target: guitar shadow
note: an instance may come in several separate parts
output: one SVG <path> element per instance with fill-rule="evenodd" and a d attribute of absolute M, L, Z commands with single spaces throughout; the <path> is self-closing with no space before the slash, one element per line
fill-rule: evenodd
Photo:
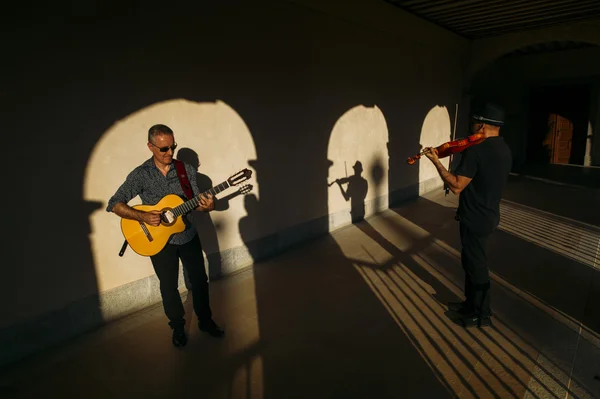
<path fill-rule="evenodd" d="M 211 281 L 222 277 L 222 260 L 218 238 L 218 231 L 220 226 L 213 221 L 210 213 L 200 212 L 193 212 L 194 224 L 197 230 L 199 238 L 206 256 L 208 267 L 207 273 Z M 177 154 L 177 159 L 194 167 L 196 171 L 196 182 L 199 192 L 203 192 L 213 187 L 213 180 L 208 176 L 199 172 L 200 163 L 198 155 L 195 151 L 189 148 L 181 148 Z M 220 199 L 215 199 L 215 207 L 214 211 L 224 211 L 229 209 L 229 201 L 239 195 L 239 190 Z M 191 287 L 185 268 L 183 270 L 186 287 L 189 291 Z"/>

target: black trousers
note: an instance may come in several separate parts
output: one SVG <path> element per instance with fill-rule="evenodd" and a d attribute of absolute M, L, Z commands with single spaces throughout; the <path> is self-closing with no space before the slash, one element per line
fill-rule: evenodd
<path fill-rule="evenodd" d="M 163 250 L 150 258 L 160 283 L 160 289 L 165 313 L 171 326 L 184 324 L 184 308 L 178 290 L 179 258 L 185 268 L 191 284 L 194 310 L 198 318 L 200 324 L 205 324 L 212 319 L 212 313 L 210 308 L 208 283 L 201 244 L 197 235 L 190 241 L 182 245 L 167 244 Z"/>
<path fill-rule="evenodd" d="M 461 222 L 460 225 L 460 234 L 462 246 L 461 259 L 462 265 L 465 272 L 465 288 L 466 304 L 469 312 L 484 317 L 489 317 L 491 313 L 490 304 L 490 295 L 489 291 L 490 285 L 489 271 L 487 263 L 486 247 L 488 239 L 491 233 L 484 234 L 475 232 Z"/>

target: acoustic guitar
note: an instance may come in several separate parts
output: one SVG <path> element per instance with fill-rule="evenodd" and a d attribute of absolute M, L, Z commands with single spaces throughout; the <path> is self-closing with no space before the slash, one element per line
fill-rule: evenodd
<path fill-rule="evenodd" d="M 137 220 L 121 218 L 121 228 L 125 241 L 118 256 L 122 256 L 128 244 L 138 254 L 144 256 L 153 256 L 163 249 L 172 235 L 184 231 L 185 227 L 183 216 L 195 209 L 199 203 L 199 196 L 209 193 L 214 196 L 230 187 L 238 185 L 251 177 L 252 171 L 248 169 L 243 169 L 230 177 L 225 181 L 199 195 L 187 200 L 182 199 L 179 195 L 173 194 L 166 195 L 153 205 L 133 205 L 133 209 L 147 212 L 157 210 L 161 212 L 161 223 L 157 226 L 152 226 Z M 252 185 L 244 185 L 238 189 L 243 195 L 251 190 Z"/>

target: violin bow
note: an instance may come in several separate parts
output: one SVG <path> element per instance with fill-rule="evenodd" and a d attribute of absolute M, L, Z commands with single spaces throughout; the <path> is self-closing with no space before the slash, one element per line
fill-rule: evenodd
<path fill-rule="evenodd" d="M 458 108 L 459 104 L 457 102 L 455 105 L 455 116 L 453 130 L 451 142 L 455 140 L 456 133 L 456 129 L 458 113 Z M 449 164 L 448 171 L 450 172 L 451 170 L 453 158 L 454 154 L 452 153 L 449 158 Z M 445 196 L 447 196 L 449 192 L 449 188 L 448 184 L 444 181 L 444 186 Z"/>

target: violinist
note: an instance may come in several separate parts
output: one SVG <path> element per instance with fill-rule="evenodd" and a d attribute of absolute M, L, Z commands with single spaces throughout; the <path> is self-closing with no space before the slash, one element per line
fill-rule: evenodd
<path fill-rule="evenodd" d="M 457 212 L 462 247 L 461 261 L 465 274 L 465 301 L 448 304 L 449 309 L 456 311 L 460 314 L 460 320 L 465 327 L 491 326 L 490 283 L 486 252 L 486 244 L 489 237 L 498 226 L 500 218 L 499 204 L 512 164 L 511 150 L 500 135 L 500 129 L 504 124 L 504 110 L 496 104 L 488 103 L 481 106 L 475 106 L 471 121 L 473 134 L 481 133 L 484 138 L 481 142 L 464 149 L 460 162 L 454 173 L 450 173 L 440 161 L 436 149 L 429 147 L 424 150 L 425 155 L 432 161 L 441 177 L 454 194 L 459 194 L 459 204 Z"/>

